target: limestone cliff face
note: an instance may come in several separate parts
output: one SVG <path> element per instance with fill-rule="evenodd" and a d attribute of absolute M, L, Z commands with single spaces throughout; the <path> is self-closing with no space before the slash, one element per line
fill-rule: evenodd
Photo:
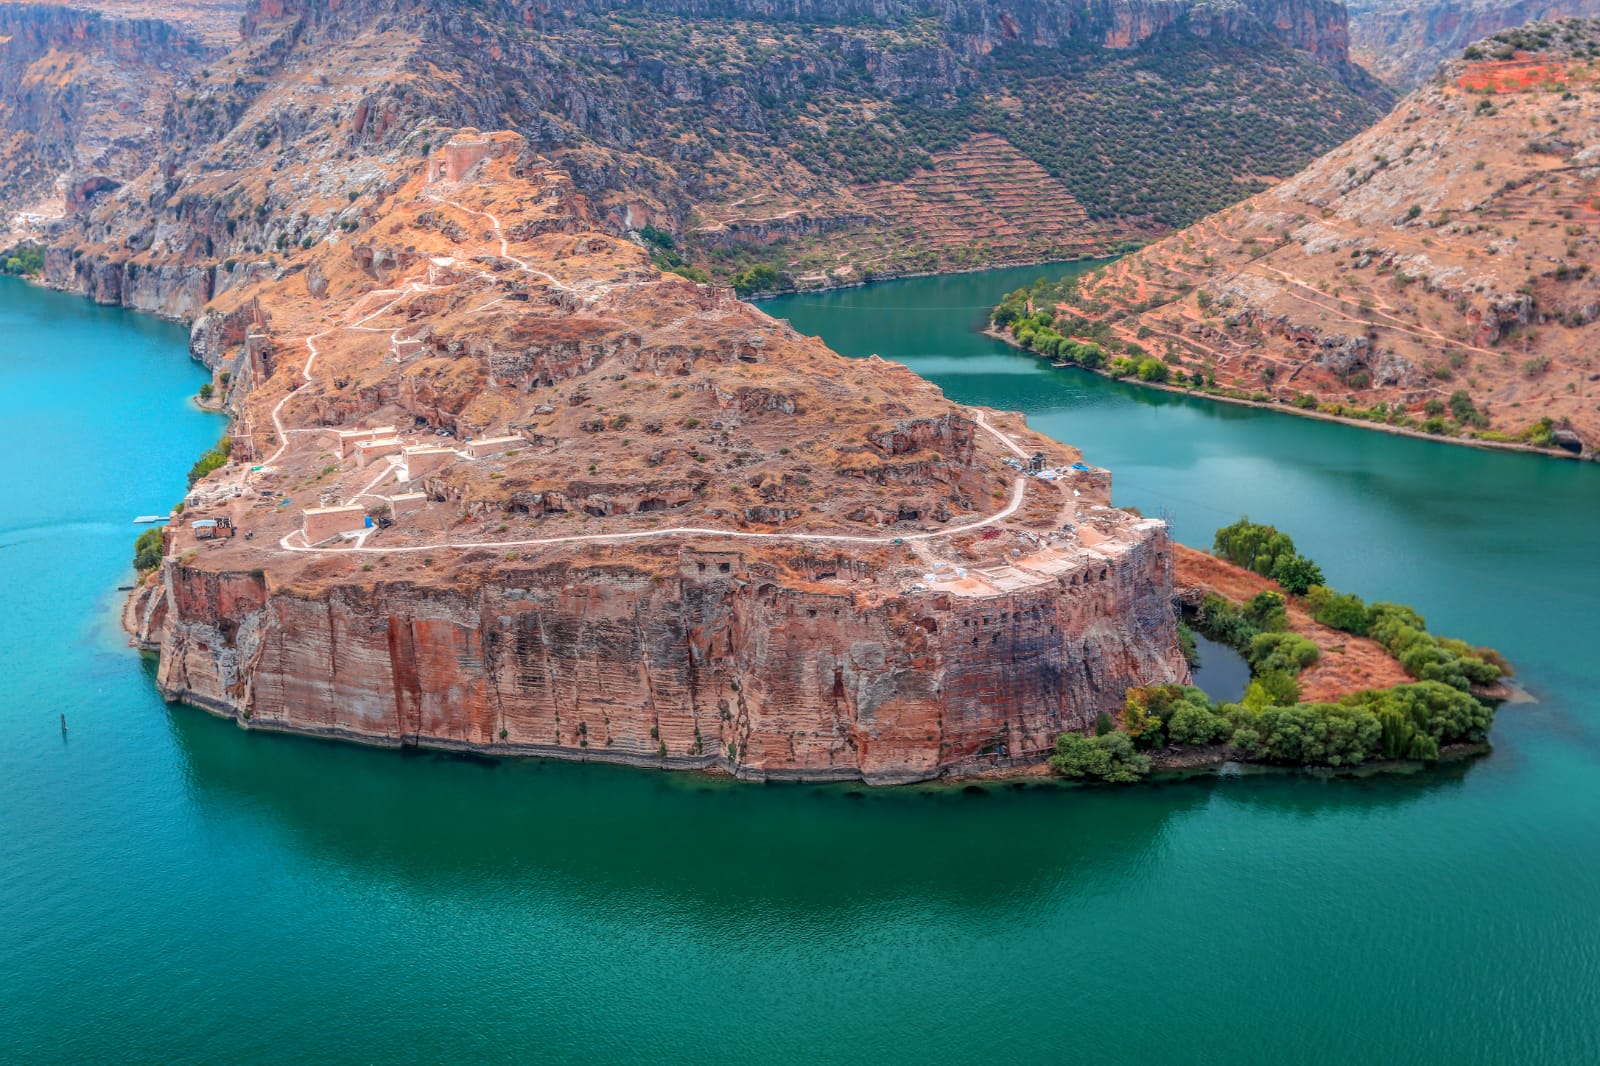
<path fill-rule="evenodd" d="M 181 73 L 209 52 L 205 45 L 182 29 L 154 18 L 123 18 L 51 5 L 0 3 L 0 128 L 8 135 L 0 140 L 0 204 L 45 219 L 84 212 L 92 201 L 138 175 L 154 159 L 157 127 Z"/>
<path fill-rule="evenodd" d="M 1013 595 L 974 599 L 925 590 L 862 609 L 849 595 L 790 588 L 735 553 L 685 550 L 639 564 L 540 567 L 508 572 L 478 588 L 438 588 L 405 581 L 370 586 L 345 582 L 312 594 L 249 575 L 171 565 L 165 572 L 167 615 L 143 614 L 164 631 L 159 682 L 164 693 L 238 718 L 242 725 L 354 739 L 384 745 L 417 745 L 687 768 L 718 767 L 751 779 L 857 779 L 880 785 L 925 779 L 973 765 L 980 751 L 1037 758 L 1061 730 L 1091 728 L 1099 712 L 1116 713 L 1128 686 L 1187 676 L 1175 649 L 1171 544 L 1154 522 L 1146 534 L 1114 558 Z"/>
<path fill-rule="evenodd" d="M 1600 3 L 1595 0 L 1350 0 L 1351 55 L 1358 62 L 1391 84 L 1408 89 L 1420 86 L 1445 61 L 1456 57 L 1468 44 L 1499 31 L 1535 20 L 1600 16 Z"/>

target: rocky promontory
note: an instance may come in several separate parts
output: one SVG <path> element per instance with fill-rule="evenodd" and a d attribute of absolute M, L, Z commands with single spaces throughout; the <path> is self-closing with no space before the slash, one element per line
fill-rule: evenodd
<path fill-rule="evenodd" d="M 725 770 L 749 778 L 916 780 L 1046 757 L 1056 734 L 1117 710 L 1130 686 L 1185 680 L 1172 605 L 1173 552 L 1163 524 L 1111 508 L 1109 476 L 1009 415 L 959 407 L 903 367 L 873 359 L 848 361 L 718 289 L 659 273 L 642 246 L 600 232 L 594 209 L 565 173 L 515 135 L 463 131 L 383 174 L 384 194 L 349 227 L 216 295 L 194 328 L 195 345 L 237 420 L 230 438 L 167 531 L 161 565 L 137 593 L 128 615 L 140 643 L 159 652 L 162 692 L 256 727 L 404 745 Z"/>

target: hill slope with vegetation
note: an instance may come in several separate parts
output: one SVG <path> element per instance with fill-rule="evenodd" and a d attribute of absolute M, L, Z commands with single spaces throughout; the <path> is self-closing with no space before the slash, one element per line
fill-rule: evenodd
<path fill-rule="evenodd" d="M 995 315 L 1019 343 L 1059 360 L 1099 363 L 1140 378 L 1463 441 L 1510 443 L 1590 455 L 1600 441 L 1600 282 L 1591 269 L 1600 241 L 1600 24 L 1589 19 L 1532 25 L 1486 38 L 1371 129 L 1324 156 L 1296 177 L 1095 273 L 1013 294 Z"/>

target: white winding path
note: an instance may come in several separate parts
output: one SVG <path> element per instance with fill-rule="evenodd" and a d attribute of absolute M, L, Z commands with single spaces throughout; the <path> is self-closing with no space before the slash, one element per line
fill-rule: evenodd
<path fill-rule="evenodd" d="M 805 543 L 893 544 L 926 541 L 977 530 L 1006 520 L 1019 510 L 1024 500 L 1029 477 L 1020 475 L 1014 482 L 1008 505 L 989 516 L 955 527 L 932 531 L 894 535 L 833 534 L 821 533 L 765 533 L 701 527 L 684 527 L 616 533 L 578 534 L 554 537 L 488 541 L 456 542 L 447 541 L 421 545 L 367 546 L 365 533 L 350 547 L 314 547 L 305 544 L 303 530 L 292 531 L 278 542 L 284 550 L 306 553 L 342 553 L 357 552 L 390 553 L 552 546 L 588 542 L 619 542 L 685 536 L 708 536 L 732 539 L 789 541 Z M 1028 453 L 1006 434 L 990 425 L 982 411 L 971 409 L 975 422 L 1017 455 L 1026 458 Z M 375 481 L 360 495 L 369 495 Z"/>
<path fill-rule="evenodd" d="M 555 537 L 371 547 L 364 543 L 371 532 L 361 532 L 352 546 L 318 547 L 305 544 L 303 530 L 295 530 L 279 540 L 280 549 L 301 553 L 343 553 L 356 552 L 395 553 L 550 546 L 588 542 L 604 543 L 688 536 L 709 536 L 733 539 L 791 541 L 809 543 L 889 544 L 926 541 L 968 532 L 1004 521 L 1017 512 L 1024 501 L 1028 476 L 1019 476 L 1014 482 L 1008 505 L 987 517 L 947 529 L 898 535 L 874 535 L 810 533 L 766 533 L 699 527 L 685 527 L 616 533 L 578 534 Z M 280 413 L 288 401 L 314 382 L 313 368 L 320 352 L 316 341 L 342 329 L 372 329 L 364 323 L 382 315 L 406 297 L 429 290 L 432 286 L 411 282 L 401 289 L 374 290 L 369 296 L 395 294 L 393 299 L 353 322 L 334 326 L 303 338 L 309 355 L 302 367 L 302 382 L 283 396 L 269 412 L 280 444 L 260 465 L 269 467 L 288 447 L 290 433 L 322 432 L 320 428 L 285 429 Z M 469 208 L 457 202 L 431 197 L 434 201 L 489 220 L 500 248 L 500 257 L 559 290 L 576 291 L 511 254 L 499 219 L 490 213 Z M 1027 460 L 1030 454 L 1005 433 L 990 424 L 982 410 L 969 409 L 976 423 L 1017 456 Z M 353 498 L 379 497 L 371 491 L 396 468 L 391 458 L 383 471 Z"/>

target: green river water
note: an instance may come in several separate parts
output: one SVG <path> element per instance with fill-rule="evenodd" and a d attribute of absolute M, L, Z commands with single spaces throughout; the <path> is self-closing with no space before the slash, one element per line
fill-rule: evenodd
<path fill-rule="evenodd" d="M 481 762 L 252 733 L 156 696 L 150 663 L 127 651 L 114 616 L 139 513 L 164 510 L 181 491 L 184 470 L 223 427 L 184 400 L 203 380 L 175 327 L 0 281 L 0 589 L 0 1062 L 710 1061 L 932 1063 L 1600 1063 L 1600 626 L 1600 467 L 1477 451 L 1157 393 L 1046 365 L 971 332 L 990 303 L 1038 269 L 916 280 L 769 302 L 768 309 L 850 354 L 900 358 L 960 400 L 1027 410 L 1032 423 L 1114 470 L 1116 500 L 1169 516 L 1180 539 L 1197 544 L 1241 513 L 1285 527 L 1340 587 L 1414 603 L 1438 631 L 1501 647 L 1540 702 L 1502 709 L 1488 758 L 1419 775 L 1357 779 L 1267 775 L 1109 790 L 759 786 L 595 765 Z"/>

